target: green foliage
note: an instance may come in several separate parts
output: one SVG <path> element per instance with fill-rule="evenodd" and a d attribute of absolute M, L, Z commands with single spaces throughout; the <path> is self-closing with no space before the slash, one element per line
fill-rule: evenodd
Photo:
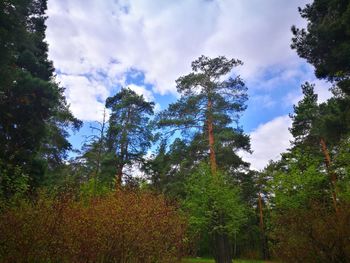
<path fill-rule="evenodd" d="M 11 196 L 16 197 L 20 197 L 24 195 L 28 190 L 29 186 L 29 181 L 30 177 L 24 173 L 23 172 L 20 167 L 16 166 L 17 167 L 12 167 L 9 165 L 3 165 L 0 159 L 0 168 L 2 172 L 1 174 L 0 181 L 0 199 L 5 197 L 6 198 L 10 197 Z"/>
<path fill-rule="evenodd" d="M 72 147 L 67 140 L 68 135 L 65 129 L 69 127 L 79 128 L 81 123 L 73 117 L 69 110 L 62 90 L 55 81 L 53 74 L 54 68 L 47 55 L 48 48 L 45 39 L 45 11 L 47 6 L 45 0 L 40 1 L 22 0 L 16 1 L 6 0 L 1 2 L 0 15 L 0 73 L 1 77 L 0 84 L 0 159 L 2 163 L 0 169 L 0 175 L 7 174 L 12 180 L 16 181 L 16 172 L 10 171 L 15 167 L 31 178 L 27 181 L 31 190 L 40 185 L 46 172 L 54 169 L 61 164 L 66 152 Z M 5 196 L 11 195 L 11 189 L 7 190 L 6 185 L 1 185 Z"/>
<path fill-rule="evenodd" d="M 294 108 L 294 114 L 291 115 L 293 122 L 290 130 L 294 138 L 293 147 L 282 155 L 282 159 L 275 167 L 273 177 L 271 184 L 271 190 L 275 195 L 274 201 L 276 206 L 284 209 L 305 207 L 312 201 L 322 201 L 328 203 L 331 197 L 330 182 L 330 173 L 336 173 L 338 177 L 339 190 L 347 188 L 348 182 L 346 173 L 347 165 L 343 162 L 347 155 L 346 146 L 344 147 L 349 138 L 348 109 L 348 96 L 336 96 L 321 104 L 317 104 L 317 96 L 314 92 L 314 85 L 307 83 L 302 86 L 304 97 Z M 320 142 L 321 139 L 327 142 L 327 151 L 329 152 L 331 160 L 331 166 L 328 168 L 325 162 L 324 150 L 322 150 Z M 339 192 L 342 196 L 347 190 L 343 193 Z"/>
<path fill-rule="evenodd" d="M 176 82 L 178 91 L 181 95 L 177 102 L 170 104 L 168 108 L 157 115 L 156 120 L 158 127 L 163 129 L 163 141 L 158 153 L 148 164 L 147 171 L 150 175 L 154 184 L 158 190 L 179 198 L 184 198 L 184 186 L 186 177 L 201 162 L 209 162 L 208 119 L 212 120 L 215 143 L 214 148 L 218 167 L 230 173 L 234 178 L 238 174 L 237 170 L 248 168 L 237 153 L 238 150 L 249 151 L 250 144 L 249 138 L 238 125 L 240 114 L 244 111 L 247 97 L 245 84 L 239 76 L 233 76 L 231 72 L 233 68 L 242 64 L 240 60 L 230 59 L 224 57 L 210 58 L 202 56 L 192 63 L 192 72 L 177 79 Z M 167 144 L 167 139 L 172 135 L 181 133 L 182 137 Z"/>
<path fill-rule="evenodd" d="M 271 195 L 270 201 L 273 208 L 272 213 L 271 230 L 275 253 L 282 259 L 287 262 L 347 262 L 349 258 L 348 242 L 346 239 L 348 214 L 349 188 L 350 184 L 348 171 L 349 145 L 349 97 L 335 89 L 334 96 L 326 102 L 318 104 L 316 95 L 313 90 L 314 86 L 307 83 L 302 86 L 304 97 L 294 108 L 294 112 L 291 116 L 293 121 L 291 132 L 294 137 L 292 148 L 282 155 L 281 161 L 271 164 L 266 170 L 272 177 L 268 184 Z"/>
<path fill-rule="evenodd" d="M 241 61 L 233 59 L 229 60 L 224 57 L 210 58 L 203 56 L 192 62 L 192 68 L 193 72 L 187 75 L 180 77 L 176 80 L 177 90 L 181 95 L 177 102 L 170 104 L 167 110 L 160 113 L 157 117 L 157 123 L 159 128 L 170 129 L 167 133 L 172 134 L 176 131 L 181 131 L 183 136 L 190 135 L 192 152 L 191 158 L 196 158 L 198 162 L 205 160 L 208 156 L 207 152 L 209 147 L 208 143 L 208 120 L 211 119 L 214 127 L 215 149 L 218 166 L 224 168 L 230 168 L 234 169 L 245 164 L 236 153 L 237 149 L 249 150 L 249 138 L 238 125 L 240 115 L 246 108 L 245 103 L 247 99 L 247 89 L 242 79 L 238 76 L 229 76 L 223 80 L 232 70 L 236 66 L 242 65 Z"/>
<path fill-rule="evenodd" d="M 348 138 L 343 140 L 342 140 L 339 145 L 338 150 L 336 154 L 334 163 L 333 164 L 333 168 L 338 178 L 337 190 L 338 190 L 340 200 L 344 200 L 346 202 L 350 202 L 350 161 L 349 163 L 350 157 L 350 139 Z"/>
<path fill-rule="evenodd" d="M 80 191 L 79 191 L 82 198 L 87 199 L 97 196 L 103 196 L 111 192 L 111 188 L 107 185 L 99 181 L 98 178 L 94 177 L 93 177 L 88 180 L 88 181 L 83 183 L 80 187 Z"/>
<path fill-rule="evenodd" d="M 246 210 L 240 199 L 239 193 L 238 189 L 229 184 L 225 175 L 218 173 L 217 177 L 213 177 L 208 166 L 202 164 L 188 179 L 186 183 L 186 197 L 183 203 L 183 209 L 189 213 L 189 222 L 190 228 L 193 234 L 198 234 L 209 233 L 210 235 L 219 234 L 226 234 L 233 238 L 234 233 L 237 233 L 242 224 L 246 219 Z"/>
<path fill-rule="evenodd" d="M 121 182 L 124 166 L 143 162 L 143 157 L 153 141 L 153 136 L 150 121 L 150 116 L 153 115 L 154 102 L 147 102 L 144 97 L 136 94 L 135 92 L 128 88 L 124 88 L 114 96 L 107 98 L 106 103 L 106 108 L 110 109 L 111 113 L 106 137 L 107 151 L 111 156 L 110 157 L 115 158 L 114 167 L 116 168 L 115 172 L 121 177 L 119 179 Z"/>
<path fill-rule="evenodd" d="M 323 160 L 314 156 L 312 153 L 303 151 L 299 148 L 295 148 L 292 153 L 286 154 L 284 155 L 284 159 L 278 164 L 280 168 L 274 172 L 273 179 L 270 183 L 270 190 L 274 195 L 273 201 L 276 209 L 288 209 L 295 208 L 295 209 L 307 207 L 311 200 L 322 200 L 330 202 L 331 195 L 329 191 L 329 179 L 322 166 Z"/>
<path fill-rule="evenodd" d="M 300 57 L 304 58 L 315 67 L 316 76 L 320 78 L 327 78 L 328 80 L 338 82 L 343 91 L 349 93 L 350 91 L 350 4 L 350 0 L 314 0 L 312 4 L 307 4 L 305 8 L 299 10 L 302 17 L 308 21 L 307 29 L 299 29 L 293 26 L 292 31 L 294 35 L 291 47 L 297 51 Z"/>

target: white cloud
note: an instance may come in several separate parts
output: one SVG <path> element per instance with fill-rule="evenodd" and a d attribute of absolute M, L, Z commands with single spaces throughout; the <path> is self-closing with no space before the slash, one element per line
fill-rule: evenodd
<path fill-rule="evenodd" d="M 58 80 L 66 89 L 66 97 L 72 111 L 75 115 L 78 118 L 86 120 L 101 120 L 103 117 L 103 113 L 105 102 L 105 100 L 108 96 L 108 91 L 105 86 L 101 85 L 101 84 L 89 79 L 85 76 L 73 75 L 59 75 Z"/>
<path fill-rule="evenodd" d="M 292 140 L 292 136 L 288 129 L 291 125 L 292 122 L 288 115 L 284 116 L 281 116 L 274 119 L 257 127 L 254 131 L 250 133 L 251 145 L 253 152 L 252 154 L 242 152 L 241 155 L 245 161 L 250 162 L 253 169 L 263 169 L 267 165 L 269 160 L 277 160 L 280 158 L 280 154 L 286 150 L 290 145 L 290 141 Z"/>
<path fill-rule="evenodd" d="M 146 99 L 144 100 L 151 102 L 149 101 L 154 101 L 154 97 L 152 91 L 148 90 L 145 86 L 136 85 L 134 84 L 130 84 L 128 85 L 127 85 L 130 89 L 136 92 L 136 94 L 141 95 Z"/>
<path fill-rule="evenodd" d="M 155 99 L 152 91 L 148 90 L 145 86 L 132 84 L 128 84 L 130 85 L 127 85 L 130 89 L 134 91 L 139 95 L 143 95 L 146 101 L 151 102 L 155 102 Z M 161 109 L 161 107 L 159 103 L 155 103 L 154 107 L 154 111 L 157 112 L 159 112 Z"/>
<path fill-rule="evenodd" d="M 125 84 L 125 74 L 132 68 L 143 72 L 147 83 L 152 84 L 154 92 L 162 94 L 175 92 L 174 79 L 190 71 L 190 63 L 202 53 L 209 56 L 222 55 L 238 58 L 246 62 L 239 72 L 247 79 L 255 79 L 255 83 L 261 82 L 262 73 L 272 67 L 280 66 L 291 77 L 298 72 L 301 61 L 289 47 L 291 35 L 289 26 L 303 23 L 297 11 L 297 6 L 305 6 L 306 0 L 281 1 L 277 0 L 253 0 L 249 1 L 239 0 L 181 0 L 177 1 L 163 0 L 106 0 L 102 1 L 92 0 L 49 0 L 48 5 L 47 38 L 49 45 L 49 55 L 59 72 L 65 73 L 61 77 L 62 82 L 71 75 L 75 76 L 85 74 L 92 75 L 91 88 L 95 90 L 102 84 L 109 93 L 117 86 Z M 88 92 L 89 100 L 77 99 L 70 99 L 73 112 L 83 120 L 91 119 L 94 115 L 91 111 L 84 112 L 79 109 L 88 107 L 96 91 Z M 72 84 L 67 91 L 78 93 L 84 89 Z M 96 72 L 101 72 L 108 80 L 101 80 Z M 80 93 L 81 97 L 86 93 Z"/>
<path fill-rule="evenodd" d="M 314 79 L 315 80 L 309 82 L 316 84 L 315 85 L 315 93 L 318 94 L 318 102 L 321 103 L 326 101 L 333 96 L 330 90 L 329 89 L 331 88 L 331 84 L 322 80 Z"/>
<path fill-rule="evenodd" d="M 306 75 L 300 79 L 303 79 L 303 83 L 308 82 L 312 84 L 315 84 L 314 92 L 318 95 L 318 103 L 322 103 L 328 100 L 328 99 L 332 97 L 332 93 L 331 93 L 330 89 L 332 85 L 328 82 L 324 80 L 320 80 L 315 78 L 312 74 L 308 73 L 310 74 L 304 74 Z M 301 86 L 300 84 L 297 88 L 291 91 L 282 99 L 282 104 L 283 102 L 285 106 L 296 105 L 297 105 L 299 101 L 303 98 Z"/>

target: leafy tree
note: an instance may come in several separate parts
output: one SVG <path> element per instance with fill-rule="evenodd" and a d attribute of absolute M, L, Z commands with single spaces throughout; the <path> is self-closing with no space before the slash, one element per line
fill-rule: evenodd
<path fill-rule="evenodd" d="M 227 247 L 225 239 L 233 238 L 240 228 L 243 223 L 246 219 L 246 213 L 245 208 L 241 201 L 238 189 L 229 184 L 226 176 L 217 171 L 216 177 L 212 177 L 210 166 L 201 164 L 197 169 L 186 181 L 186 197 L 183 203 L 183 209 L 189 213 L 189 222 L 192 235 L 197 235 L 204 236 L 208 233 L 211 237 L 214 256 L 217 262 L 232 262 L 232 247 Z M 228 249 L 231 251 L 221 251 Z"/>
<path fill-rule="evenodd" d="M 331 81 L 339 82 L 339 85 L 345 93 L 350 93 L 350 4 L 350 0 L 314 0 L 312 4 L 308 4 L 303 8 L 299 8 L 300 15 L 309 22 L 306 29 L 299 29 L 293 26 L 292 31 L 294 35 L 291 47 L 296 50 L 300 57 L 307 59 L 308 62 L 315 66 L 315 72 L 317 77 L 321 78 L 325 78 Z"/>
<path fill-rule="evenodd" d="M 144 97 L 136 94 L 135 92 L 128 88 L 124 88 L 114 96 L 107 98 L 106 103 L 106 107 L 111 110 L 106 138 L 107 147 L 111 157 L 114 161 L 114 165 L 116 174 L 116 183 L 117 187 L 121 185 L 124 173 L 123 168 L 127 165 L 143 162 L 143 158 L 146 153 L 146 151 L 151 145 L 153 138 L 150 120 L 150 116 L 153 115 L 153 111 L 154 103 L 145 101 Z"/>
<path fill-rule="evenodd" d="M 45 41 L 45 11 L 47 6 L 45 0 L 37 1 L 26 0 L 16 1 L 5 0 L 1 1 L 0 20 L 0 40 L 0 72 L 1 76 L 0 85 L 0 158 L 1 162 L 0 172 L 2 176 L 1 185 L 4 195 L 9 196 L 14 193 L 10 185 L 17 180 L 17 175 L 21 174 L 28 178 L 28 185 L 32 189 L 40 185 L 47 170 L 55 169 L 60 164 L 66 153 L 71 147 L 67 139 L 68 134 L 65 129 L 70 126 L 78 129 L 81 123 L 70 113 L 61 87 L 55 82 L 53 74 L 54 70 L 52 62 L 48 60 L 47 53 L 48 47 Z"/>

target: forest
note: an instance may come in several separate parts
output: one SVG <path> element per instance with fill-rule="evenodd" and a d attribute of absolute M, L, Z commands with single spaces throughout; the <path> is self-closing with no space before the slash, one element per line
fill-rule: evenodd
<path fill-rule="evenodd" d="M 316 78 L 327 81 L 332 94 L 329 99 L 319 103 L 316 84 L 305 80 L 301 86 L 302 96 L 289 115 L 292 124 L 289 130 L 292 136 L 290 147 L 259 171 L 242 158 L 241 152 L 253 154 L 250 137 L 240 122 L 245 113 L 249 99 L 246 81 L 235 71 L 243 66 L 243 60 L 223 56 L 210 57 L 204 54 L 192 61 L 190 71 L 174 80 L 178 97 L 165 108 L 157 111 L 156 102 L 147 99 L 127 86 L 121 87 L 104 101 L 104 110 L 99 120 L 90 125 L 91 132 L 78 152 L 70 140 L 70 134 L 80 129 L 85 123 L 74 115 L 67 100 L 65 87 L 57 80 L 57 73 L 48 55 L 50 48 L 46 40 L 47 0 L 0 0 L 0 262 L 116 262 L 120 263 L 265 262 L 350 262 L 350 0 L 318 0 L 299 8 L 299 16 L 306 22 L 304 27 L 290 25 L 290 49 L 314 68 Z"/>

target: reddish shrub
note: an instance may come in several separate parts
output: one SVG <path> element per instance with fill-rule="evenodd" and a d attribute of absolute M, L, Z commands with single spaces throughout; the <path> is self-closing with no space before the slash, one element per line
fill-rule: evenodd
<path fill-rule="evenodd" d="M 298 209 L 282 213 L 276 216 L 273 222 L 274 228 L 272 237 L 275 241 L 274 250 L 275 255 L 285 262 L 350 262 L 350 230 L 349 226 L 350 220 L 350 204 L 342 204 L 339 208 L 339 212 L 335 213 L 333 209 L 325 207 L 323 204 L 313 204 L 308 210 Z"/>
<path fill-rule="evenodd" d="M 124 262 L 137 263 L 160 262 L 176 262 L 181 255 L 183 248 L 184 234 L 186 230 L 186 222 L 174 206 L 167 204 L 164 197 L 147 193 L 124 191 L 120 191 L 104 197 L 77 201 L 67 197 L 56 199 L 45 197 L 40 198 L 34 203 L 24 201 L 17 205 L 4 209 L 0 215 L 0 262 Z"/>

